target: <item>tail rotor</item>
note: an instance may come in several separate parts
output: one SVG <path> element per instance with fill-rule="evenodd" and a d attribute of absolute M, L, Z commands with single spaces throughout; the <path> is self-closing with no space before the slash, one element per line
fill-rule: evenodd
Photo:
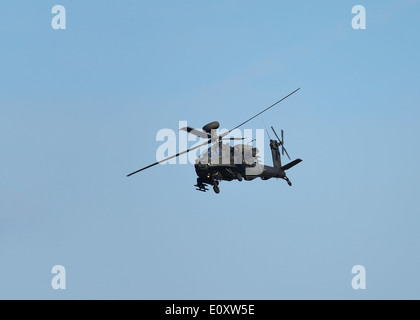
<path fill-rule="evenodd" d="M 285 131 L 281 130 L 281 140 L 280 138 L 272 126 L 271 127 L 271 128 L 273 131 L 275 135 L 279 141 L 280 146 L 281 144 L 282 152 L 283 157 L 286 154 L 290 161 L 291 159 L 287 151 L 284 146 L 284 132 Z"/>

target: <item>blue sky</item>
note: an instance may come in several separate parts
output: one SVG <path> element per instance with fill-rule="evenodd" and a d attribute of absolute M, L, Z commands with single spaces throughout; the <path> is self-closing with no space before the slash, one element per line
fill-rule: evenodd
<path fill-rule="evenodd" d="M 332 1 L 316 2 L 252 1 L 43 1 L 8 1 L 0 3 L 0 148 L 0 298 L 81 299 L 296 299 L 419 299 L 420 277 L 419 154 L 418 141 L 420 120 L 419 63 L 420 1 Z M 195 192 L 195 172 L 191 165 L 159 166 L 128 179 L 124 175 L 155 161 L 157 131 L 163 128 L 178 129 L 178 121 L 185 120 L 196 128 L 215 120 L 230 129 L 298 87 L 301 91 L 262 117 L 265 123 L 285 130 L 287 148 L 292 157 L 305 160 L 288 173 L 294 187 L 290 188 L 283 180 L 221 183 L 221 194 Z M 51 289 L 51 266 L 63 264 L 67 271 L 67 291 Z M 367 30 L 352 30 L 352 6 L 362 3 L 367 9 Z M 360 264 L 367 269 L 367 291 L 352 290 L 352 266 Z M 67 13 L 67 30 L 53 30 L 51 8 L 58 3 L 65 6 Z M 261 118 L 246 124 L 249 129 L 263 128 Z"/>

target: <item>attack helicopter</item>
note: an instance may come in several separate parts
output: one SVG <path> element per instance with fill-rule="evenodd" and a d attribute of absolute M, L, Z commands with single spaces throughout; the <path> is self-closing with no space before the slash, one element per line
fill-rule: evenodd
<path fill-rule="evenodd" d="M 298 158 L 285 165 L 282 165 L 281 156 L 286 155 L 290 161 L 291 159 L 284 145 L 284 131 L 281 129 L 280 137 L 272 126 L 271 128 L 277 139 L 277 140 L 270 139 L 270 146 L 273 162 L 273 166 L 268 166 L 260 163 L 259 152 L 258 148 L 252 146 L 247 144 L 238 144 L 233 147 L 228 143 L 223 143 L 223 141 L 244 140 L 244 138 L 224 138 L 230 133 L 272 108 L 301 89 L 299 88 L 244 122 L 229 131 L 218 134 L 218 130 L 220 126 L 219 122 L 215 121 L 207 124 L 201 130 L 190 127 L 186 127 L 179 129 L 194 135 L 206 140 L 205 142 L 133 172 L 126 176 L 129 177 L 140 172 L 179 156 L 190 152 L 206 145 L 210 146 L 205 153 L 201 154 L 196 160 L 195 169 L 197 176 L 196 190 L 204 192 L 208 191 L 208 185 L 213 186 L 213 191 L 217 194 L 221 193 L 219 185 L 221 181 L 231 181 L 235 180 L 242 181 L 251 181 L 257 178 L 264 180 L 275 178 L 280 178 L 285 180 L 289 186 L 293 186 L 285 172 L 303 161 Z"/>

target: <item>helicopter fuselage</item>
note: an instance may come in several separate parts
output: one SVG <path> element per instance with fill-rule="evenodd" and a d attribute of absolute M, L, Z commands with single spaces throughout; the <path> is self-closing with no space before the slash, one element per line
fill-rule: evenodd
<path fill-rule="evenodd" d="M 231 147 L 227 144 L 219 145 L 219 149 L 215 149 L 209 148 L 207 153 L 198 158 L 195 165 L 195 170 L 198 177 L 196 186 L 198 191 L 207 191 L 207 185 L 211 185 L 216 193 L 220 193 L 219 186 L 219 181 L 226 181 L 241 180 L 251 181 L 257 178 L 261 178 L 263 180 L 267 180 L 273 178 L 278 178 L 285 179 L 291 185 L 290 181 L 287 177 L 285 171 L 282 167 L 279 149 L 279 143 L 272 139 L 270 142 L 274 166 L 263 165 L 259 163 L 258 149 L 248 145 L 238 145 Z M 234 152 L 239 149 L 239 160 L 238 153 Z M 223 152 L 227 156 L 222 156 Z M 213 157 L 216 152 L 217 156 Z"/>
<path fill-rule="evenodd" d="M 247 169 L 253 168 L 252 166 L 242 165 L 224 165 L 202 164 L 196 164 L 195 169 L 197 176 L 205 183 L 212 185 L 214 185 L 214 180 L 225 181 L 241 180 L 251 181 L 257 178 L 261 178 L 263 180 L 267 180 L 271 178 L 284 178 L 286 175 L 284 171 L 280 169 L 269 166 L 264 165 L 261 173 L 257 174 L 247 173 Z"/>

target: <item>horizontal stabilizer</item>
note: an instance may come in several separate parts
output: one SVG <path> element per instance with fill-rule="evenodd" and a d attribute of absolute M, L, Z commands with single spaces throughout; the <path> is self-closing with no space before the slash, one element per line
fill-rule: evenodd
<path fill-rule="evenodd" d="M 297 159 L 281 167 L 282 170 L 285 171 L 293 167 L 303 161 L 301 159 Z"/>

